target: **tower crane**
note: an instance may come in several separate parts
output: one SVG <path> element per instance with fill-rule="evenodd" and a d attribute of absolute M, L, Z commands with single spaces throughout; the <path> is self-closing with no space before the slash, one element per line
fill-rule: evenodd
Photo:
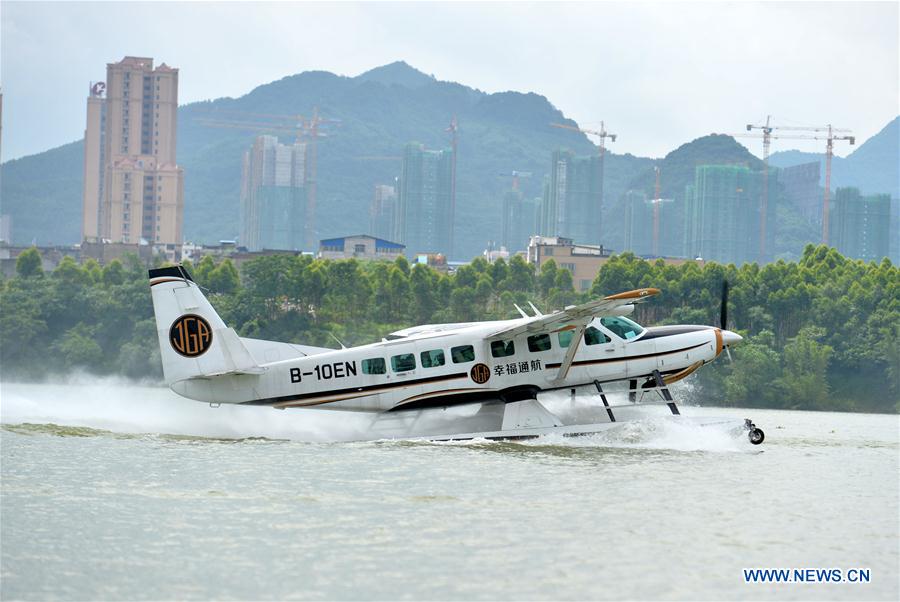
<path fill-rule="evenodd" d="M 453 115 L 450 123 L 445 131 L 450 133 L 452 154 L 451 161 L 451 187 L 449 233 L 449 248 L 447 253 L 448 257 L 452 256 L 454 249 L 454 228 L 456 201 L 456 178 L 458 145 L 458 123 L 456 115 Z"/>
<path fill-rule="evenodd" d="M 755 129 L 761 130 L 763 142 L 763 189 L 760 212 L 759 257 L 758 259 L 760 263 L 765 261 L 766 253 L 768 202 L 768 186 L 769 182 L 768 171 L 768 161 L 771 142 L 771 136 L 773 129 L 771 125 L 771 115 L 768 114 L 765 125 L 760 125 L 746 124 L 746 131 L 751 132 Z"/>
<path fill-rule="evenodd" d="M 340 125 L 340 120 L 326 118 L 320 115 L 318 108 L 314 106 L 312 116 L 308 118 L 299 114 L 276 114 L 217 109 L 210 112 L 208 117 L 202 117 L 195 120 L 200 126 L 236 129 L 261 133 L 269 132 L 275 134 L 293 134 L 297 143 L 308 141 L 305 165 L 305 182 L 307 199 L 304 236 L 306 248 L 315 248 L 317 244 L 316 237 L 317 169 L 317 139 L 328 136 L 327 132 L 322 131 L 324 125 Z M 221 115 L 230 115 L 234 117 L 222 119 Z"/>
<path fill-rule="evenodd" d="M 505 177 L 512 177 L 512 182 L 511 187 L 512 191 L 518 192 L 520 189 L 520 178 L 529 178 L 532 176 L 532 172 L 528 172 L 514 170 L 510 172 L 502 172 L 497 175 Z"/>
<path fill-rule="evenodd" d="M 604 122 L 601 121 L 600 131 L 592 130 L 566 124 L 554 123 L 549 124 L 553 127 L 575 131 L 599 137 L 599 150 L 601 158 L 605 153 L 605 142 L 606 138 L 609 138 L 611 142 L 616 142 L 617 134 L 610 133 L 606 130 Z"/>
<path fill-rule="evenodd" d="M 830 124 L 825 126 L 771 126 L 771 116 L 768 116 L 765 125 L 747 124 L 746 129 L 749 133 L 754 129 L 761 130 L 761 134 L 733 134 L 734 137 L 757 138 L 762 138 L 763 144 L 764 180 L 760 235 L 760 257 L 764 259 L 765 253 L 766 216 L 768 200 L 768 163 L 771 140 L 776 139 L 807 140 L 826 140 L 826 158 L 825 181 L 823 201 L 822 243 L 827 245 L 829 232 L 829 209 L 831 169 L 833 154 L 833 146 L 835 141 L 848 141 L 851 145 L 855 145 L 855 136 L 850 135 L 851 129 L 835 128 Z M 783 134 L 779 132 L 808 132 L 796 134 L 787 133 Z"/>

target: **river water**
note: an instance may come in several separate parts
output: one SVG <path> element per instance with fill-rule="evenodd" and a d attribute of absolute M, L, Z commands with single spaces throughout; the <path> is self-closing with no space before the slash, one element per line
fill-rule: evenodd
<path fill-rule="evenodd" d="M 750 417 L 767 432 L 760 448 L 724 433 L 652 419 L 593 437 L 519 443 L 327 442 L 364 433 L 366 417 L 325 412 L 222 407 L 215 409 L 179 398 L 165 390 L 112 381 L 75 381 L 60 385 L 1 384 L 0 595 L 2 599 L 142 600 L 147 599 L 708 599 L 897 600 L 900 595 L 900 418 L 896 416 L 682 407 L 683 414 Z M 868 568 L 869 583 L 745 583 L 743 568 Z"/>

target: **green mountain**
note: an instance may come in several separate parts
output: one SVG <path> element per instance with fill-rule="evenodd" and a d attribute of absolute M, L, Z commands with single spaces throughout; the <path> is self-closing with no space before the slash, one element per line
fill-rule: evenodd
<path fill-rule="evenodd" d="M 77 141 L 44 152 L 4 163 L 0 169 L 0 213 L 12 215 L 12 236 L 14 244 L 30 244 L 33 240 L 37 245 L 60 244 L 71 244 L 79 242 L 82 214 L 83 158 L 83 141 Z"/>
<path fill-rule="evenodd" d="M 521 181 L 522 192 L 529 197 L 541 196 L 544 175 L 549 172 L 551 151 L 562 147 L 584 156 L 598 149 L 581 133 L 550 127 L 550 122 L 573 124 L 543 96 L 531 93 L 505 92 L 489 94 L 458 83 L 440 81 L 399 61 L 350 78 L 319 71 L 305 72 L 257 87 L 241 98 L 224 98 L 185 105 L 179 108 L 178 158 L 185 171 L 185 240 L 208 243 L 237 238 L 242 155 L 259 132 L 207 126 L 208 120 L 260 121 L 259 115 L 308 115 L 316 106 L 324 117 L 336 121 L 318 143 L 318 237 L 324 238 L 369 231 L 369 208 L 376 183 L 391 183 L 400 171 L 399 157 L 405 144 L 414 140 L 432 148 L 446 148 L 451 143 L 446 128 L 455 115 L 459 124 L 459 143 L 455 258 L 466 259 L 481 253 L 488 241 L 500 238 L 502 197 L 511 184 L 502 174 L 515 170 L 532 172 L 532 177 Z M 14 244 L 73 244 L 80 240 L 83 144 L 79 141 L 0 165 L 0 212 L 11 215 Z M 679 198 L 699 163 L 740 163 L 758 167 L 759 161 L 730 137 L 712 134 L 679 147 L 661 160 L 663 197 Z M 603 238 L 608 248 L 622 249 L 624 241 L 621 197 L 629 189 L 642 189 L 652 196 L 655 177 L 651 159 L 610 152 L 606 153 Z M 890 127 L 896 142 L 897 121 L 856 151 L 859 165 L 874 165 L 892 150 L 879 146 L 890 142 Z M 798 256 L 804 241 L 800 233 L 782 246 Z M 284 141 L 292 138 L 291 132 L 278 132 Z"/>
<path fill-rule="evenodd" d="M 851 186 L 859 188 L 864 194 L 874 194 L 889 193 L 894 198 L 900 198 L 900 116 L 886 125 L 879 133 L 869 139 L 845 158 L 835 156 L 832 161 L 832 188 Z M 825 153 L 812 153 L 793 150 L 774 152 L 770 157 L 770 164 L 779 167 L 788 167 L 805 163 L 818 162 L 822 165 L 820 185 L 824 186 L 825 167 Z"/>

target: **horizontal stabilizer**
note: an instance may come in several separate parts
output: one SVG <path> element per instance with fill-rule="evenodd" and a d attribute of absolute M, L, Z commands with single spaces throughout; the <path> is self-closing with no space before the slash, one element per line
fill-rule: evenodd
<path fill-rule="evenodd" d="M 252 357 L 242 342 L 233 328 L 226 328 L 215 332 L 223 346 L 223 354 L 226 364 L 230 369 L 210 374 L 205 374 L 202 376 L 216 376 L 222 374 L 229 374 L 233 373 L 242 374 L 262 374 L 266 369 L 258 365 Z"/>

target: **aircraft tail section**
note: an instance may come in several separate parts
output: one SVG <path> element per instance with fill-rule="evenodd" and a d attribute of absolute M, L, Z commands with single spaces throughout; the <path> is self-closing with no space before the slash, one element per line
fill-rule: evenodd
<path fill-rule="evenodd" d="M 228 374 L 258 374 L 264 372 L 233 329 L 228 328 L 183 266 L 174 266 L 149 270 L 150 285 L 165 380 L 168 385 L 192 378 L 205 378 Z"/>

